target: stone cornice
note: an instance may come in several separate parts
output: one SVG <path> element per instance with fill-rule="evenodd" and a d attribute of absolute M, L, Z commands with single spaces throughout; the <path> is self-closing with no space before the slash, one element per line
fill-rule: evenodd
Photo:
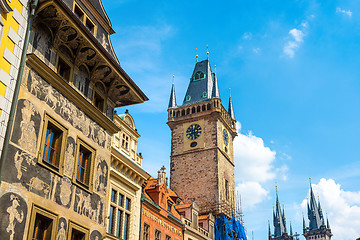
<path fill-rule="evenodd" d="M 82 110 L 86 114 L 91 118 L 98 123 L 103 127 L 111 134 L 117 133 L 120 129 L 115 123 L 99 110 L 90 102 L 70 85 L 39 58 L 34 54 L 28 54 L 26 62 L 46 80 L 50 83 L 60 92 Z"/>

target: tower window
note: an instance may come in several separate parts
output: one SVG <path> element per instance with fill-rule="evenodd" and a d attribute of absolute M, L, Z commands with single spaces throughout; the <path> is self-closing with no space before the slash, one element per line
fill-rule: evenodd
<path fill-rule="evenodd" d="M 205 74 L 203 72 L 199 71 L 195 73 L 194 77 L 194 81 L 197 81 L 205 78 Z"/>
<path fill-rule="evenodd" d="M 70 79 L 71 68 L 63 59 L 59 57 L 57 68 L 57 72 L 64 80 L 69 81 Z"/>

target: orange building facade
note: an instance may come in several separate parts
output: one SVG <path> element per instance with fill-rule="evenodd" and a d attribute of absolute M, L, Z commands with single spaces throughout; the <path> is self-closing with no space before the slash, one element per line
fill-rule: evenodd
<path fill-rule="evenodd" d="M 145 182 L 145 185 L 143 189 L 141 219 L 141 240 L 183 240 L 183 235 L 184 225 L 181 221 L 181 217 L 175 208 L 176 205 L 183 202 L 182 201 L 175 192 L 167 188 L 167 180 L 164 166 L 158 173 L 158 179 L 151 178 Z"/>

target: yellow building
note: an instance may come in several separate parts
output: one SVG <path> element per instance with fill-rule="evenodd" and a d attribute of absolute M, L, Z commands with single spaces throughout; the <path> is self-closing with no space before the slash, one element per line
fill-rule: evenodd
<path fill-rule="evenodd" d="M 113 116 L 115 123 L 121 131 L 113 135 L 111 154 L 110 177 L 110 181 L 108 205 L 109 205 L 107 217 L 108 215 L 107 239 L 119 239 L 138 240 L 140 228 L 141 188 L 144 182 L 151 176 L 142 169 L 142 155 L 137 153 L 137 146 L 139 135 L 135 127 L 135 123 L 131 115 L 127 111 L 123 114 Z"/>
<path fill-rule="evenodd" d="M 24 40 L 25 31 L 27 24 L 28 11 L 27 6 L 28 0 L 0 0 L 0 11 L 1 15 L 0 22 L 0 156 L 2 151 L 5 134 L 11 106 L 15 85 L 17 78 L 20 61 Z"/>

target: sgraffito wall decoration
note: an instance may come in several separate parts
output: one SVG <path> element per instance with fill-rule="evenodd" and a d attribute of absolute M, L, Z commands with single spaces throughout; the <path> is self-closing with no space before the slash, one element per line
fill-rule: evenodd
<path fill-rule="evenodd" d="M 106 143 L 108 133 L 99 125 L 89 117 L 69 100 L 60 93 L 39 75 L 31 69 L 28 73 L 27 85 L 28 91 L 41 100 L 45 102 L 58 114 L 65 120 L 71 124 L 77 129 L 83 132 L 83 134 L 91 139 L 95 142 L 101 147 L 106 148 L 110 145 Z"/>
<path fill-rule="evenodd" d="M 66 220 L 64 217 L 60 217 L 58 223 L 58 229 L 56 237 L 56 240 L 66 240 L 67 221 Z"/>
<path fill-rule="evenodd" d="M 23 233 L 25 229 L 26 218 L 27 214 L 27 208 L 28 210 L 27 204 L 21 196 L 16 193 L 10 192 L 12 193 L 6 193 L 0 197 L 0 233 L 1 239 L 18 240 L 23 240 Z"/>
<path fill-rule="evenodd" d="M 101 240 L 102 238 L 102 236 L 100 232 L 96 230 L 95 230 L 91 232 L 90 236 L 90 240 Z"/>
<path fill-rule="evenodd" d="M 104 199 L 103 199 L 97 194 L 96 193 L 90 194 L 78 188 L 76 188 L 75 202 L 74 207 L 74 211 L 81 215 L 87 216 L 87 217 L 100 224 L 104 223 L 103 219 L 104 213 Z"/>
<path fill-rule="evenodd" d="M 107 183 L 108 175 L 108 166 L 106 162 L 102 157 L 98 157 L 98 163 L 95 170 L 96 172 L 95 179 L 95 190 L 100 193 L 104 195 L 106 194 Z"/>

